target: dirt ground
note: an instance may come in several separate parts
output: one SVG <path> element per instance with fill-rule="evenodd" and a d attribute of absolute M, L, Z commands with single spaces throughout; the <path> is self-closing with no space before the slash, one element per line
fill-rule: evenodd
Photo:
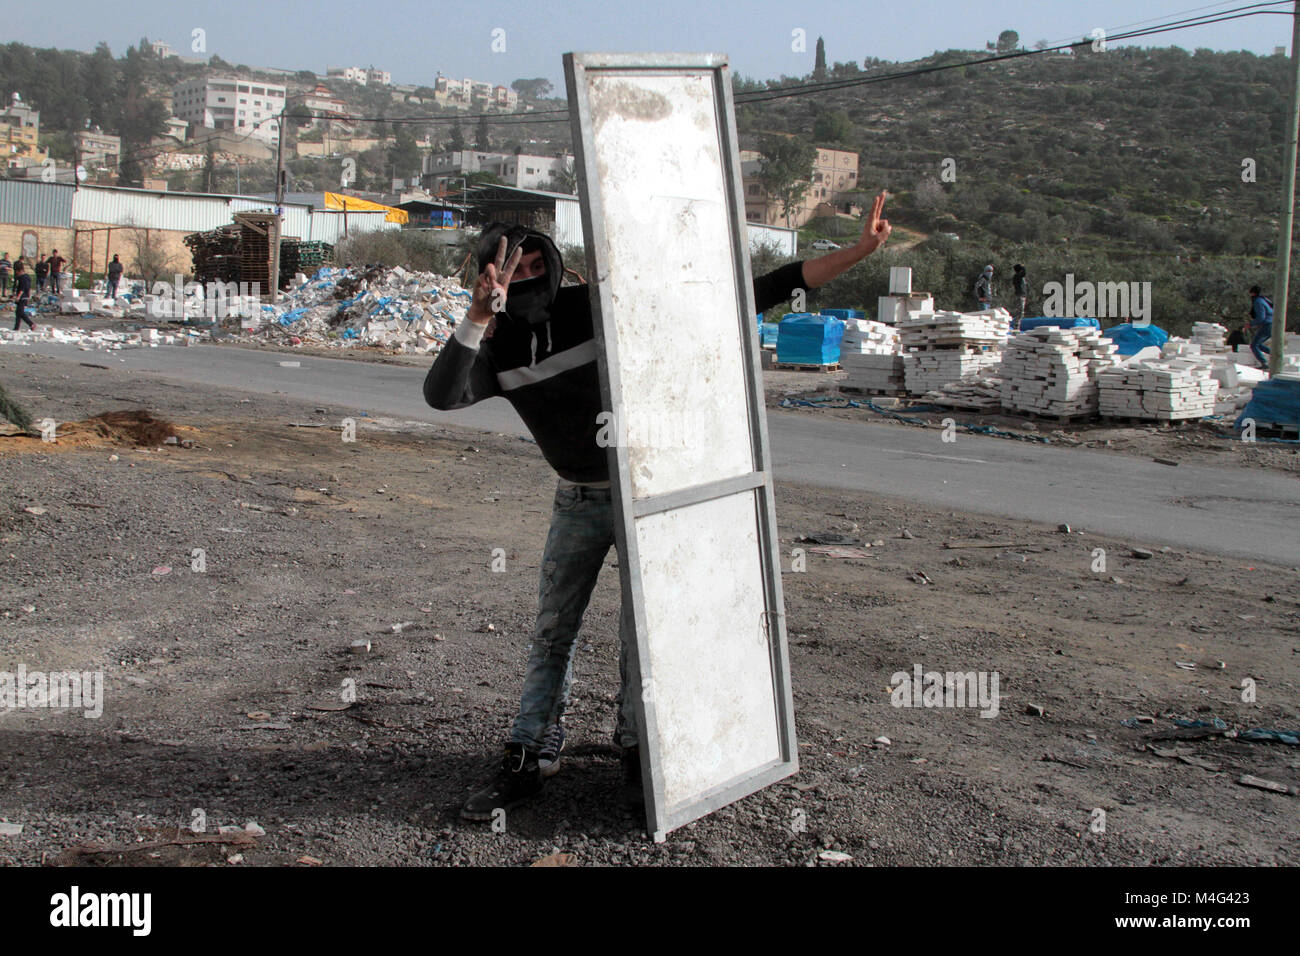
<path fill-rule="evenodd" d="M 23 825 L 20 835 L 0 835 L 0 865 L 54 863 L 205 865 L 520 865 L 563 851 L 578 865 L 1297 864 L 1300 747 L 1250 742 L 1212 729 L 1178 730 L 1172 718 L 1221 719 L 1229 730 L 1300 727 L 1300 583 L 1294 570 L 1169 549 L 1139 560 L 1131 542 L 920 507 L 902 500 L 779 484 L 778 507 L 801 772 L 653 843 L 625 799 L 611 738 L 617 675 L 618 581 L 611 552 L 579 640 L 565 766 L 536 800 L 510 811 L 504 832 L 458 820 L 458 805 L 495 765 L 521 683 L 555 478 L 531 441 L 448 428 L 361 422 L 355 444 L 328 426 L 352 411 L 157 380 L 12 352 L 0 352 L 0 381 L 38 415 L 75 423 L 108 411 L 145 410 L 174 429 L 178 445 L 132 444 L 133 424 L 60 426 L 60 442 L 0 437 L 0 562 L 0 669 L 104 671 L 105 705 L 100 720 L 54 709 L 0 712 L 0 820 Z M 891 675 L 923 670 L 997 672 L 1002 696 L 995 718 L 971 709 L 892 707 Z M 864 557 L 831 557 L 796 539 L 829 530 L 872 542 Z M 1284 794 L 1240 784 L 1245 773 L 1291 788 Z M 266 833 L 223 835 L 217 829 L 251 821 Z M 506 551 L 506 572 L 490 569 L 495 548 Z M 1094 548 L 1106 549 L 1106 571 L 1094 571 Z M 1244 678 L 1255 683 L 1256 702 L 1242 702 Z M 354 685 L 356 701 L 342 710 L 342 687 Z M 192 570 L 193 549 L 204 550 L 205 571 Z M 807 570 L 794 571 L 794 548 L 803 548 Z"/>

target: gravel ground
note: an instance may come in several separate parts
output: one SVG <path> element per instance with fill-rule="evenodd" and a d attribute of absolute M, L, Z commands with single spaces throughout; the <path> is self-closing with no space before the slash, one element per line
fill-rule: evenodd
<path fill-rule="evenodd" d="M 0 477 L 9 493 L 0 509 L 0 669 L 103 671 L 105 702 L 100 720 L 57 709 L 0 712 L 0 820 L 23 825 L 20 835 L 0 835 L 0 864 L 271 865 L 520 865 L 563 851 L 579 865 L 1297 864 L 1299 750 L 1219 735 L 1168 739 L 1175 717 L 1223 720 L 1230 728 L 1299 726 L 1300 583 L 1294 570 L 1175 550 L 1134 557 L 1136 542 L 919 507 L 902 500 L 780 484 L 777 513 L 786 568 L 794 548 L 806 549 L 806 571 L 784 574 L 801 773 L 651 843 L 610 746 L 617 675 L 617 575 L 611 553 L 579 641 L 566 764 L 536 800 L 510 811 L 504 832 L 458 820 L 458 805 L 492 767 L 517 702 L 554 479 L 532 443 L 500 435 L 362 420 L 355 444 L 327 426 L 353 410 L 152 380 L 150 376 L 0 352 L 0 382 L 37 412 L 70 424 L 111 410 L 147 409 L 193 446 L 131 443 L 131 426 L 61 425 L 59 443 L 0 437 Z M 891 674 L 923 669 L 998 672 L 1001 709 L 989 720 L 975 710 L 891 707 Z M 878 542 L 864 557 L 832 558 L 795 539 L 827 530 Z M 1281 794 L 1240 785 L 1244 773 L 1292 787 Z M 251 820 L 266 833 L 240 837 L 216 832 Z M 1242 702 L 1243 678 L 1256 682 L 1257 702 Z M 506 551 L 506 572 L 490 570 L 494 548 Z M 1107 571 L 1093 572 L 1094 548 L 1106 549 Z M 193 549 L 204 549 L 206 570 L 191 570 Z M 341 710 L 341 688 L 355 687 L 356 702 Z M 188 828 L 202 819 L 205 843 Z"/>

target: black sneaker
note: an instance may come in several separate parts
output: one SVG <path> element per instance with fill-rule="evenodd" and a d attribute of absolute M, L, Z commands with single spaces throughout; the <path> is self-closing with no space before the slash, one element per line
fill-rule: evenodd
<path fill-rule="evenodd" d="M 471 796 L 464 805 L 460 814 L 463 819 L 477 821 L 487 821 L 492 819 L 495 810 L 509 808 L 529 798 L 541 790 L 543 782 L 538 763 L 538 755 L 527 750 L 521 743 L 507 743 L 501 769 L 491 783 Z"/>
<path fill-rule="evenodd" d="M 564 748 L 565 736 L 561 721 L 558 721 L 548 727 L 543 736 L 542 744 L 538 756 L 539 771 L 543 778 L 548 778 L 559 772 L 560 767 L 560 755 Z"/>

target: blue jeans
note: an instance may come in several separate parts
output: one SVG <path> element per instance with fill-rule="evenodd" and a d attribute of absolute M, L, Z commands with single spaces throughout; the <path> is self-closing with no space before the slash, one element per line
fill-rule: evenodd
<path fill-rule="evenodd" d="M 611 490 L 582 487 L 558 487 L 555 495 L 551 525 L 543 555 L 539 587 L 539 608 L 518 715 L 511 730 L 510 741 L 538 750 L 547 727 L 562 718 L 569 700 L 573 656 L 580 627 L 599 573 L 610 547 L 615 545 L 615 521 Z M 640 684 L 634 661 L 629 661 L 628 646 L 633 637 L 629 606 L 620 612 L 620 687 L 615 741 L 624 748 L 638 745 L 635 693 Z"/>
<path fill-rule="evenodd" d="M 1250 344 L 1251 351 L 1262 367 L 1268 364 L 1263 355 L 1271 353 L 1268 343 L 1272 335 L 1271 323 L 1257 328 Z"/>

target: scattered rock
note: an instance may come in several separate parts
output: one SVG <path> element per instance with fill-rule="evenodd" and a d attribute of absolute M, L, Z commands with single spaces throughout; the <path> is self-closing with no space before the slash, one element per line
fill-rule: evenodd
<path fill-rule="evenodd" d="M 910 540 L 914 538 L 914 535 L 906 528 L 902 530 L 899 536 L 900 538 Z"/>
<path fill-rule="evenodd" d="M 1039 705 L 1030 703 L 1026 705 L 1024 713 L 1031 716 L 1040 717 L 1045 717 L 1045 709 Z"/>
<path fill-rule="evenodd" d="M 1148 560 L 1154 557 L 1154 552 L 1141 548 L 1134 548 L 1132 551 L 1132 556 L 1138 559 L 1144 560 Z"/>
<path fill-rule="evenodd" d="M 369 639 L 361 638 L 352 641 L 349 646 L 349 653 L 357 655 L 365 654 L 370 652 L 372 648 L 372 644 Z"/>
<path fill-rule="evenodd" d="M 878 745 L 887 747 L 891 745 L 891 739 L 884 735 L 875 738 L 874 743 Z"/>
<path fill-rule="evenodd" d="M 852 856 L 841 851 L 829 850 L 823 850 L 819 855 L 819 859 L 826 862 L 837 863 L 848 862 L 852 860 Z"/>

